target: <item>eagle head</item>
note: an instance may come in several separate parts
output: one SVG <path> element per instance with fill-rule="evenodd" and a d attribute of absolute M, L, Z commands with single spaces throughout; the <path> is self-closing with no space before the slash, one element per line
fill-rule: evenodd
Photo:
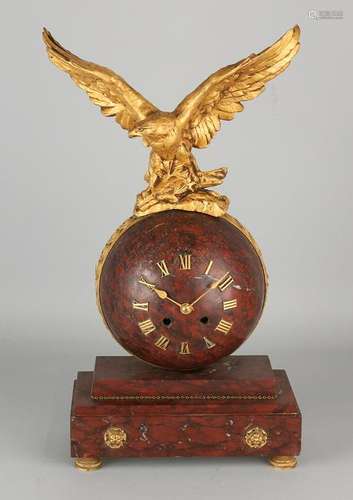
<path fill-rule="evenodd" d="M 138 122 L 133 129 L 129 130 L 129 137 L 142 137 L 144 144 L 151 147 L 161 158 L 166 160 L 173 159 L 181 141 L 181 134 L 180 127 L 177 127 L 176 116 L 172 113 L 158 111 L 150 115 L 145 119 Z"/>

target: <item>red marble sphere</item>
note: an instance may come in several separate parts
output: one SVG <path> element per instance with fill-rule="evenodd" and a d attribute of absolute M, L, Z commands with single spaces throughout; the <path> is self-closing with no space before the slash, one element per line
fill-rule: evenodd
<path fill-rule="evenodd" d="M 139 219 L 115 241 L 105 258 L 98 283 L 98 298 L 103 318 L 114 337 L 127 351 L 149 363 L 168 369 L 189 370 L 201 368 L 231 353 L 241 345 L 254 329 L 261 315 L 265 301 L 266 287 L 265 271 L 259 253 L 244 229 L 234 219 L 227 216 L 218 218 L 194 212 L 174 210 L 153 214 Z"/>

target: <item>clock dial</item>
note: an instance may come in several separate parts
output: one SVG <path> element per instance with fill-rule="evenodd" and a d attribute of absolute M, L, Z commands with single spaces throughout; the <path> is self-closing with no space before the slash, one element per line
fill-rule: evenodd
<path fill-rule="evenodd" d="M 98 285 L 100 307 L 106 323 L 116 339 L 130 352 L 150 363 L 166 368 L 186 370 L 200 368 L 234 351 L 248 336 L 255 326 L 261 314 L 265 297 L 266 286 L 263 266 L 259 255 L 247 236 L 227 220 L 197 213 L 178 211 L 170 211 L 151 215 L 138 221 L 119 238 L 111 248 L 104 261 Z"/>

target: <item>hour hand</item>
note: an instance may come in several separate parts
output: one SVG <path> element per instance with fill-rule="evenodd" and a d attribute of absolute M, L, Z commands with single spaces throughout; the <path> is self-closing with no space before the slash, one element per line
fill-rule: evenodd
<path fill-rule="evenodd" d="M 149 288 L 153 290 L 156 288 L 156 285 L 150 283 L 146 281 L 144 277 L 142 275 L 138 281 L 138 283 L 142 284 Z"/>
<path fill-rule="evenodd" d="M 155 292 L 158 296 L 158 297 L 162 299 L 166 299 L 167 297 L 167 293 L 163 290 L 158 289 L 155 284 L 150 283 L 145 280 L 144 277 L 141 277 L 138 281 L 139 283 L 144 285 Z"/>
<path fill-rule="evenodd" d="M 169 297 L 166 291 L 157 288 L 156 285 L 150 283 L 145 280 L 143 276 L 137 281 L 140 283 L 144 285 L 154 291 L 160 299 L 164 300 L 165 299 L 173 303 L 179 307 L 182 305 L 178 302 Z"/>

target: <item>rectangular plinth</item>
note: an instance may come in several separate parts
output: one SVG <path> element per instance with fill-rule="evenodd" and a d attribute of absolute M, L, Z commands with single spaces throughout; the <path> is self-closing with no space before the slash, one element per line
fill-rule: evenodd
<path fill-rule="evenodd" d="M 233 398 L 252 396 L 274 397 L 276 393 L 276 380 L 268 356 L 230 356 L 202 370 L 187 373 L 164 370 L 150 366 L 143 362 L 130 356 L 97 357 L 91 392 L 92 398 L 118 400 L 147 399 L 159 400 L 170 399 L 207 399 L 224 397 Z"/>
<path fill-rule="evenodd" d="M 295 456 L 299 454 L 301 442 L 301 414 L 284 370 L 274 370 L 278 395 L 275 399 L 258 400 L 230 400 L 224 399 L 207 401 L 183 400 L 170 400 L 158 403 L 144 400 L 123 401 L 104 400 L 98 401 L 91 398 L 91 390 L 93 374 L 89 372 L 80 372 L 75 382 L 71 416 L 71 449 L 73 457 L 169 457 L 258 455 L 265 456 L 282 455 Z"/>

